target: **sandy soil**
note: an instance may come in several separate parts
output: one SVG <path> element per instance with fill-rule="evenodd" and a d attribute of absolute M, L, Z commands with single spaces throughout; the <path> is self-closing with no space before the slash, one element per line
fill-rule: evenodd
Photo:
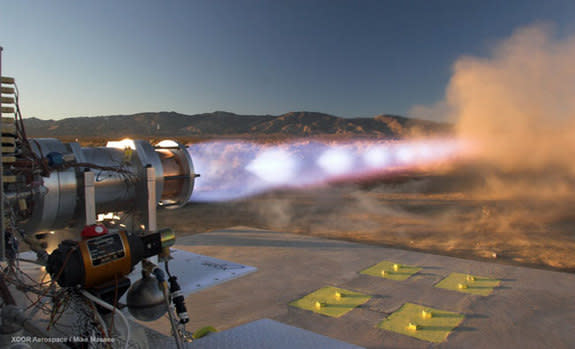
<path fill-rule="evenodd" d="M 384 245 L 473 259 L 486 259 L 497 262 L 523 265 L 575 272 L 575 213 L 572 209 L 574 203 L 566 199 L 486 199 L 470 193 L 453 190 L 439 191 L 425 189 L 433 187 L 445 187 L 436 183 L 447 181 L 444 177 L 423 179 L 391 184 L 382 183 L 366 185 L 342 184 L 311 190 L 274 192 L 243 200 L 223 203 L 191 203 L 182 209 L 160 211 L 159 226 L 171 226 L 181 235 L 187 235 L 240 225 L 329 238 Z"/>

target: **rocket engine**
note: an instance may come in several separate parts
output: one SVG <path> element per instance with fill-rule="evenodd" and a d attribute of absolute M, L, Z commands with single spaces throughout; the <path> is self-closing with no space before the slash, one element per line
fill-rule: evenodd
<path fill-rule="evenodd" d="M 192 160 L 186 146 L 167 139 L 154 145 L 144 140 L 111 142 L 104 147 L 81 147 L 77 142 L 65 143 L 56 139 L 31 139 L 27 137 L 18 102 L 18 91 L 13 78 L 1 77 L 1 46 L 0 48 L 0 115 L 2 138 L 0 159 L 0 261 L 7 263 L 0 269 L 0 295 L 6 304 L 15 305 L 4 280 L 19 282 L 19 241 L 24 240 L 37 255 L 36 263 L 43 265 L 54 283 L 87 299 L 102 316 L 115 310 L 117 300 L 128 290 L 128 308 L 135 317 L 144 320 L 152 320 L 168 312 L 177 346 L 182 348 L 182 339 L 186 337 L 185 324 L 189 320 L 176 276 L 169 273 L 170 248 L 175 242 L 175 233 L 169 228 L 157 229 L 156 208 L 179 208 L 188 202 L 193 190 L 196 176 Z M 21 312 L 9 307 L 0 307 L 1 324 L 0 331 L 13 329 L 3 328 L 4 324 L 24 322 L 33 333 L 43 334 L 43 329 L 32 328 Z M 127 276 L 136 265 L 141 265 L 142 279 L 132 284 Z M 35 284 L 37 294 L 48 297 L 55 293 L 53 288 Z M 164 264 L 168 277 L 149 257 L 156 257 Z M 104 329 L 105 323 L 97 313 L 95 318 Z M 121 312 L 114 312 L 121 316 L 129 331 L 129 323 Z M 128 347 L 129 338 L 124 340 Z"/>

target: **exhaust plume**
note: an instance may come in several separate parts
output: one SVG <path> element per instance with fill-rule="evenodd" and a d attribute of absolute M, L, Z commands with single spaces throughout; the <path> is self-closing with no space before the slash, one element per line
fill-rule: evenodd
<path fill-rule="evenodd" d="M 309 140 L 294 141 L 278 144 L 264 144 L 241 141 L 222 141 L 208 142 L 189 145 L 189 150 L 194 161 L 196 171 L 202 175 L 197 181 L 191 201 L 224 201 L 244 198 L 270 191 L 279 189 L 313 187 L 321 186 L 336 181 L 352 181 L 384 175 L 391 176 L 409 171 L 424 171 L 443 165 L 462 153 L 463 146 L 452 140 L 427 139 L 397 142 L 367 140 L 328 142 Z"/>

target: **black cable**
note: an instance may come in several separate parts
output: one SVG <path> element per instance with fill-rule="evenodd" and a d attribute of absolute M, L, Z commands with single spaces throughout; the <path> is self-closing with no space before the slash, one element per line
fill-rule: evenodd
<path fill-rule="evenodd" d="M 14 83 L 15 89 L 15 97 L 16 117 L 15 124 L 17 132 L 17 135 L 23 145 L 23 149 L 36 165 L 42 169 L 46 173 L 50 172 L 45 163 L 41 161 L 32 149 L 26 133 L 22 114 L 21 109 L 19 103 L 19 91 L 18 87 L 16 83 Z M 41 151 L 38 145 L 39 152 Z"/>
<path fill-rule="evenodd" d="M 164 263 L 165 269 L 167 274 L 169 278 L 172 278 L 172 276 L 169 270 L 169 264 L 167 259 Z"/>
<path fill-rule="evenodd" d="M 176 309 L 177 314 L 181 324 L 186 324 L 189 320 L 189 316 L 186 308 L 184 296 L 180 286 L 177 281 L 177 276 L 171 276 L 168 280 L 170 284 L 169 293 L 170 291 L 172 301 Z"/>

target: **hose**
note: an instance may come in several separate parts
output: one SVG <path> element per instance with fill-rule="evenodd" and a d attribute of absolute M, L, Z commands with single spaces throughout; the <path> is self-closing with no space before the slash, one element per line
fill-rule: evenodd
<path fill-rule="evenodd" d="M 108 310 L 113 311 L 118 314 L 124 323 L 127 330 L 125 341 L 124 349 L 128 349 L 130 337 L 131 337 L 131 329 L 129 323 L 127 319 L 121 311 L 108 303 L 96 297 L 85 290 L 81 290 L 80 293 L 90 300 Z"/>

